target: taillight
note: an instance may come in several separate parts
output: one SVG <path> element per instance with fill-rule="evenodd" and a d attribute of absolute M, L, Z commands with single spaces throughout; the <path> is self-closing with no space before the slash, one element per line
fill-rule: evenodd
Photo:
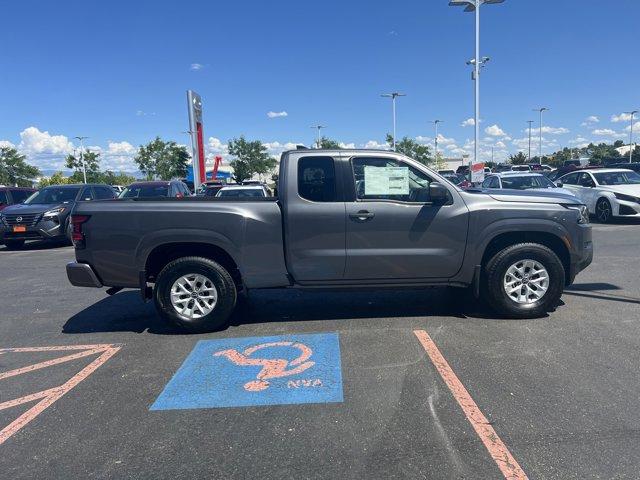
<path fill-rule="evenodd" d="M 85 238 L 82 229 L 82 225 L 91 218 L 86 215 L 71 215 L 71 224 L 72 230 L 71 235 L 73 243 L 76 247 L 80 247 L 84 246 Z"/>

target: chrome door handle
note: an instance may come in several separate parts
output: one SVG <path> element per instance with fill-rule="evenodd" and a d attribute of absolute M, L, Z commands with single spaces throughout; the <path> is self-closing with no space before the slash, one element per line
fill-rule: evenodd
<path fill-rule="evenodd" d="M 362 221 L 365 221 L 374 217 L 376 215 L 373 213 L 365 210 L 361 210 L 360 212 L 348 214 L 351 219 Z"/>

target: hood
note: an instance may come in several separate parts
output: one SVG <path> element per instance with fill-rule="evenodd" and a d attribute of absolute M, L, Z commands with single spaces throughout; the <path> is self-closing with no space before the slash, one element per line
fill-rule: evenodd
<path fill-rule="evenodd" d="M 581 204 L 582 202 L 573 195 L 560 192 L 558 191 L 564 189 L 519 190 L 497 189 L 487 190 L 482 192 L 490 196 L 497 201 L 506 202 L 535 203 L 560 204 Z"/>
<path fill-rule="evenodd" d="M 13 215 L 14 214 L 34 214 L 43 213 L 50 210 L 57 208 L 64 207 L 71 208 L 73 204 L 67 203 L 62 203 L 58 204 L 31 204 L 27 205 L 23 204 L 17 204 L 9 206 L 2 211 L 3 214 Z"/>
<path fill-rule="evenodd" d="M 598 188 L 605 191 L 615 192 L 633 196 L 640 197 L 640 183 L 635 185 L 619 185 L 603 186 L 599 186 Z"/>
<path fill-rule="evenodd" d="M 575 194 L 571 191 L 567 189 L 558 187 L 559 188 L 549 188 L 533 189 L 529 189 L 532 191 L 546 193 L 556 193 L 570 196 L 575 197 Z"/>

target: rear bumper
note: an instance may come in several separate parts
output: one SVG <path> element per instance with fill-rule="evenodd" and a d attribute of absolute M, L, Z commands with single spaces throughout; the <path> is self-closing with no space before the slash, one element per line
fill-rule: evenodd
<path fill-rule="evenodd" d="M 66 265 L 66 270 L 69 281 L 72 285 L 80 287 L 90 287 L 101 288 L 103 285 L 90 265 L 82 263 L 71 262 Z"/>

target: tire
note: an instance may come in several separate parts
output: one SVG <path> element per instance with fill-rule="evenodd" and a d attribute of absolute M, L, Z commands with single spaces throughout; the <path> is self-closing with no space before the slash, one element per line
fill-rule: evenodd
<path fill-rule="evenodd" d="M 604 223 L 610 223 L 613 217 L 612 209 L 611 204 L 609 200 L 605 198 L 601 198 L 597 201 L 596 208 L 596 217 L 599 222 Z"/>
<path fill-rule="evenodd" d="M 227 270 L 219 264 L 209 259 L 201 257 L 184 257 L 173 261 L 166 265 L 158 276 L 153 291 L 154 304 L 161 317 L 167 321 L 185 330 L 192 332 L 204 332 L 218 330 L 228 325 L 228 320 L 236 305 L 237 293 L 233 280 Z M 174 297 L 174 302 L 179 302 L 175 307 L 171 300 L 172 288 L 179 295 Z M 191 294 L 185 293 L 189 288 L 189 284 L 196 286 L 191 288 Z M 203 295 L 194 298 L 194 288 L 197 294 Z M 205 287 L 214 287 L 212 291 Z M 215 299 L 211 304 L 212 295 Z"/>
<path fill-rule="evenodd" d="M 20 249 L 24 246 L 25 242 L 25 240 L 17 240 L 5 239 L 4 241 L 5 245 L 8 250 L 16 250 Z"/>
<path fill-rule="evenodd" d="M 549 248 L 540 244 L 532 243 L 521 243 L 504 248 L 490 259 L 485 268 L 484 294 L 490 306 L 498 313 L 513 318 L 534 318 L 542 316 L 555 308 L 558 304 L 565 285 L 565 271 L 562 263 L 556 254 Z M 547 272 L 547 282 L 542 279 L 545 274 L 529 273 L 538 271 L 539 266 Z M 520 290 L 513 291 L 509 295 L 506 285 L 511 285 L 514 289 L 520 286 Z"/>

